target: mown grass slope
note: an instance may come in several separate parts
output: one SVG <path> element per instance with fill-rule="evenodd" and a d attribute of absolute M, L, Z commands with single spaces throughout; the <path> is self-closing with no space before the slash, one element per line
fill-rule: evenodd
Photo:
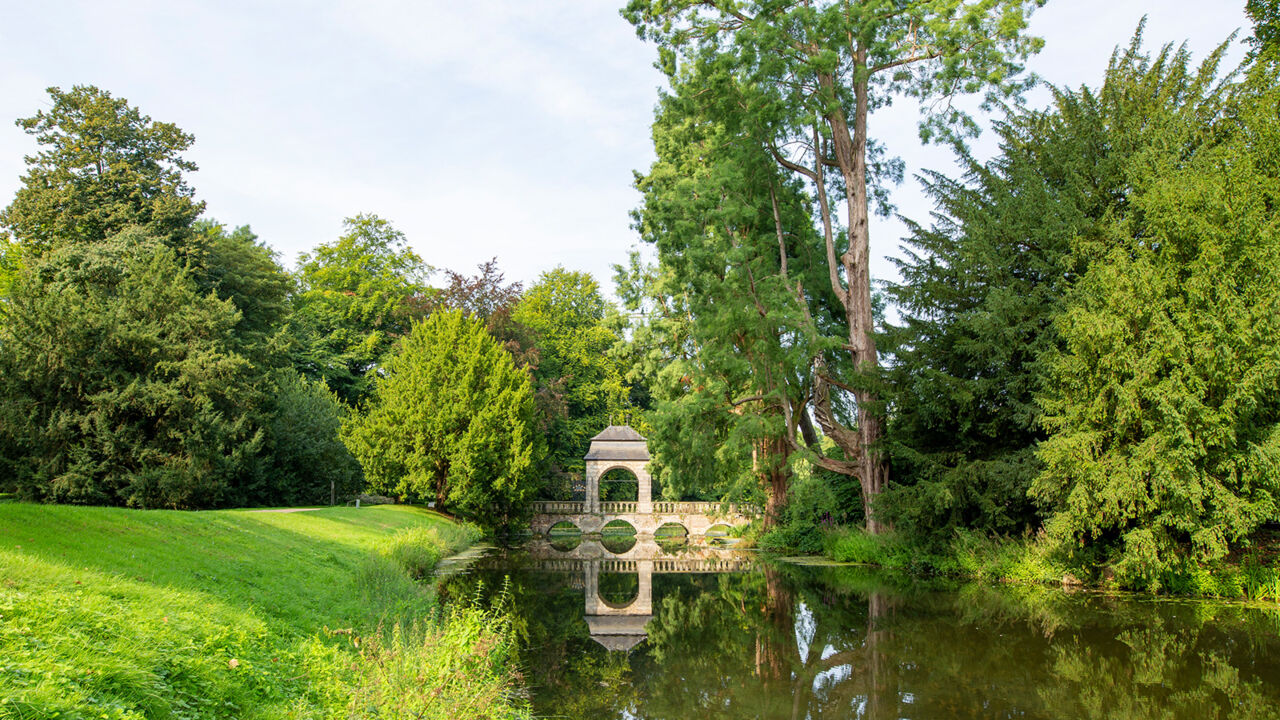
<path fill-rule="evenodd" d="M 436 559 L 475 540 L 475 533 L 425 509 L 397 506 L 276 513 L 247 511 L 175 512 L 0 503 L 0 718 L 233 718 L 380 717 L 389 700 L 373 686 L 401 682 L 391 656 L 361 650 L 391 645 L 392 636 L 416 638 L 420 680 L 432 684 L 431 671 L 440 675 L 434 704 L 443 717 L 499 717 L 511 714 L 504 652 L 491 653 L 488 665 L 458 669 L 449 658 L 459 637 L 503 649 L 501 620 L 476 611 L 437 619 L 429 592 L 409 578 L 429 571 Z M 460 715 L 449 708 L 460 679 L 485 688 L 486 705 Z"/>

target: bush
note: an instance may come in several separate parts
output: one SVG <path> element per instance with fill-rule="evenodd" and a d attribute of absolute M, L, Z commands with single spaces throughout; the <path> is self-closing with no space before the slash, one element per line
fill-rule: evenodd
<path fill-rule="evenodd" d="M 276 380 L 275 406 L 269 429 L 272 504 L 309 505 L 328 504 L 333 496 L 344 499 L 359 490 L 364 478 L 359 464 L 337 436 L 348 408 L 321 382 L 308 380 L 292 370 L 282 372 Z"/>
<path fill-rule="evenodd" d="M 827 533 L 823 543 L 823 551 L 826 556 L 839 562 L 849 562 L 867 564 L 883 565 L 887 554 L 883 537 L 870 535 L 859 529 L 844 528 Z"/>

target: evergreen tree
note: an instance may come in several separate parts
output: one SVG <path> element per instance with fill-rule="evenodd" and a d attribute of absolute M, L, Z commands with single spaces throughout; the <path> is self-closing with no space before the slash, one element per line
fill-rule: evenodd
<path fill-rule="evenodd" d="M 1064 347 L 1048 357 L 1048 377 L 1040 397 L 1050 436 L 1038 451 L 1045 467 L 1031 491 L 1052 513 L 1048 525 L 1051 534 L 1074 545 L 1087 544 L 1117 559 L 1122 581 L 1153 586 L 1180 556 L 1205 561 L 1222 557 L 1264 524 L 1280 518 L 1280 228 L 1274 211 L 1280 189 L 1280 121 L 1275 112 L 1280 96 L 1273 60 L 1261 59 L 1244 83 L 1220 80 L 1217 70 L 1225 45 L 1194 70 L 1185 51 L 1166 47 L 1152 59 L 1139 52 L 1136 43 L 1110 66 L 1103 100 L 1134 105 L 1134 98 L 1153 97 L 1157 107 L 1136 119 L 1150 134 L 1123 167 L 1129 186 L 1124 207 L 1100 223 L 1098 234 L 1073 238 L 1072 253 L 1088 262 L 1056 323 Z"/>
<path fill-rule="evenodd" d="M 242 317 L 232 302 L 202 293 L 170 247 L 135 228 L 94 243 L 56 246 L 39 258 L 15 281 L 0 324 L 0 422 L 14 451 L 12 467 L 20 493 L 30 499 L 75 503 L 188 508 L 244 503 L 243 480 L 263 441 L 243 398 L 255 396 L 253 363 L 235 351 L 234 328 Z"/>
<path fill-rule="evenodd" d="M 348 408 L 321 382 L 306 379 L 291 369 L 281 371 L 274 381 L 274 392 L 267 438 L 269 462 L 266 469 L 271 481 L 271 496 L 274 503 L 286 505 L 329 504 L 334 498 L 340 502 L 361 489 L 363 478 L 359 464 L 342 442 L 339 435 L 342 423 L 348 414 Z"/>
<path fill-rule="evenodd" d="M 1043 467 L 1036 450 L 1046 435 L 1037 394 L 1045 388 L 1049 357 L 1063 345 L 1056 320 L 1064 311 L 1072 284 L 1097 260 L 1097 253 L 1081 251 L 1105 232 L 1111 219 L 1131 214 L 1137 160 L 1159 146 L 1172 155 L 1195 152 L 1211 135 L 1209 123 L 1222 106 L 1229 88 L 1188 69 L 1185 55 L 1167 50 L 1150 65 L 1140 55 L 1141 28 L 1128 48 L 1117 53 L 1100 89 L 1056 89 L 1053 106 L 1044 111 L 1011 110 L 997 127 L 1001 153 L 986 165 L 961 152 L 967 175 L 958 181 L 931 172 L 923 180 L 939 205 L 932 228 L 911 224 L 910 249 L 900 266 L 904 282 L 890 289 L 904 322 L 889 333 L 887 346 L 896 358 L 891 373 L 894 390 L 891 434 L 897 482 L 883 502 L 886 515 L 907 532 L 945 537 L 956 527 L 1013 533 L 1041 520 L 1026 492 Z"/>
<path fill-rule="evenodd" d="M 537 487 L 536 469 L 543 454 L 531 378 L 493 338 L 480 320 L 455 311 L 441 311 L 416 324 L 387 359 L 375 381 L 368 411 L 351 419 L 344 429 L 344 441 L 361 464 L 373 490 L 413 499 L 434 499 L 438 506 L 491 529 L 511 528 L 528 514 L 528 503 Z"/>

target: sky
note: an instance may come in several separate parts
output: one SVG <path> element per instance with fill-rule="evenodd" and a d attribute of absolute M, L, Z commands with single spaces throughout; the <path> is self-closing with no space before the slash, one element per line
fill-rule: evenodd
<path fill-rule="evenodd" d="M 247 224 L 292 267 L 298 254 L 341 235 L 343 218 L 372 212 L 394 223 L 428 264 L 468 273 L 493 256 L 510 279 L 530 283 L 555 265 L 592 272 L 609 293 L 613 263 L 623 263 L 638 240 L 629 214 L 640 202 L 631 180 L 653 161 L 649 130 L 662 77 L 652 66 L 656 53 L 617 12 L 622 0 L 354 0 L 325 2 L 140 0 L 136 1 L 0 0 L 0 203 L 9 203 L 36 143 L 8 121 L 50 106 L 45 88 L 89 83 L 123 97 L 155 119 L 174 123 L 197 138 L 187 156 L 200 167 L 190 178 L 210 217 L 232 226 Z M 1055 86 L 1097 85 L 1113 48 L 1127 43 L 1144 14 L 1148 46 L 1185 41 L 1197 60 L 1237 31 L 1250 33 L 1243 0 L 1051 0 L 1032 16 L 1031 32 L 1045 39 L 1044 50 L 1028 62 L 1028 69 Z M 950 150 L 919 144 L 915 106 L 901 102 L 872 116 L 870 132 L 906 162 L 907 180 L 893 191 L 893 203 L 909 218 L 926 219 L 932 207 L 912 175 L 924 169 L 953 169 Z M 876 219 L 872 226 L 873 278 L 893 280 L 904 225 L 896 219 Z M 1044 106 L 1049 95 L 1042 89 L 1028 95 L 1029 106 Z M 978 141 L 978 152 L 990 152 L 991 142 Z"/>

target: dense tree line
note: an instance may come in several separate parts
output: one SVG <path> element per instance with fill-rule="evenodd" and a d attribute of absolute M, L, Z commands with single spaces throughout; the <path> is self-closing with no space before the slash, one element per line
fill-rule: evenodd
<path fill-rule="evenodd" d="M 565 493 L 590 436 L 629 407 L 629 390 L 611 353 L 619 326 L 591 276 L 556 268 L 528 289 L 505 282 L 492 261 L 473 279 L 450 271 L 442 288 L 428 284 L 433 271 L 389 220 L 365 213 L 346 219 L 342 235 L 300 256 L 292 273 L 247 226 L 231 229 L 207 218 L 186 176 L 197 168 L 183 157 L 194 139 L 173 124 L 154 121 L 121 99 L 92 86 L 50 90 L 52 108 L 18 122 L 40 146 L 14 199 L 0 219 L 0 488 L 39 501 L 180 508 L 325 503 L 368 490 L 438 505 L 494 528 L 518 520 L 532 495 Z"/>
<path fill-rule="evenodd" d="M 896 319 L 881 322 L 872 339 L 889 360 L 877 373 L 857 359 L 855 325 L 840 294 L 853 273 L 832 265 L 830 212 L 850 181 L 823 173 L 841 167 L 829 119 L 842 89 L 800 124 L 761 96 L 770 49 L 795 79 L 809 77 L 790 65 L 822 45 L 821 4 L 772 7 L 765 22 L 746 4 L 701 3 L 697 17 L 639 1 L 627 10 L 660 46 L 660 62 L 671 80 L 653 123 L 657 162 L 637 182 L 645 198 L 636 215 L 641 236 L 656 249 L 656 264 L 619 268 L 624 299 L 647 314 L 634 336 L 653 394 L 659 470 L 710 486 L 717 494 L 767 497 L 782 534 L 824 520 L 854 521 L 843 477 L 858 476 L 869 531 L 882 521 L 918 543 L 946 542 L 957 530 L 1012 535 L 1043 530 L 1062 552 L 1089 566 L 1108 566 L 1139 586 L 1184 561 L 1209 562 L 1250 544 L 1259 530 L 1280 520 L 1280 244 L 1276 234 L 1278 61 L 1274 48 L 1275 3 L 1249 2 L 1257 30 L 1242 66 L 1224 68 L 1229 41 L 1197 65 L 1183 47 L 1145 51 L 1141 33 L 1114 54 L 1100 86 L 1053 89 L 1053 103 L 1042 110 L 1007 104 L 995 127 L 1000 149 L 987 161 L 970 154 L 960 132 L 945 136 L 964 170 L 959 178 L 928 171 L 920 179 L 938 206 L 930 223 L 910 221 L 900 282 L 885 289 Z M 836 461 L 864 450 L 840 437 L 842 427 L 858 433 L 869 413 L 883 418 L 890 481 L 878 486 L 864 476 L 880 470 Z M 855 99 L 875 107 L 875 95 L 858 94 L 859 66 L 837 50 L 803 89 L 818 92 L 824 78 L 848 70 Z M 922 32 L 949 16 L 929 3 L 892 3 Z M 913 44 L 920 53 L 941 52 L 944 76 L 966 61 L 942 34 Z M 982 15 L 1011 32 L 1019 8 L 989 3 L 971 6 L 977 28 Z M 851 16 L 822 27 L 869 40 L 875 27 Z M 1013 93 L 1016 83 L 991 56 L 993 76 L 960 82 L 972 91 L 988 80 Z M 867 179 L 890 179 L 891 160 L 872 153 L 883 165 L 866 167 Z M 890 86 L 911 96 L 926 87 Z"/>
<path fill-rule="evenodd" d="M 990 0 L 969 4 L 930 0 L 861 3 L 632 1 L 622 11 L 641 36 L 658 44 L 659 64 L 670 80 L 653 133 L 659 162 L 637 183 L 646 196 L 638 214 L 641 233 L 659 249 L 659 282 L 677 284 L 656 290 L 666 305 L 699 303 L 710 295 L 706 281 L 723 280 L 738 299 L 706 309 L 725 327 L 706 336 L 698 331 L 704 315 L 691 307 L 690 336 L 665 343 L 671 352 L 692 358 L 698 372 L 682 374 L 703 399 L 699 412 L 719 412 L 728 437 L 752 437 L 752 466 L 765 488 L 772 523 L 785 501 L 792 455 L 860 483 L 868 529 L 880 530 L 872 501 L 889 485 L 889 466 L 884 440 L 885 411 L 869 264 L 869 212 L 888 209 L 887 184 L 902 176 L 902 163 L 886 156 L 869 127 L 871 111 L 902 98 L 918 99 L 926 109 L 920 131 L 941 137 L 963 136 L 974 124 L 950 99 L 976 93 L 991 102 L 1017 96 L 1026 84 L 1019 76 L 1022 60 L 1040 45 L 1024 31 L 1033 0 Z"/>

